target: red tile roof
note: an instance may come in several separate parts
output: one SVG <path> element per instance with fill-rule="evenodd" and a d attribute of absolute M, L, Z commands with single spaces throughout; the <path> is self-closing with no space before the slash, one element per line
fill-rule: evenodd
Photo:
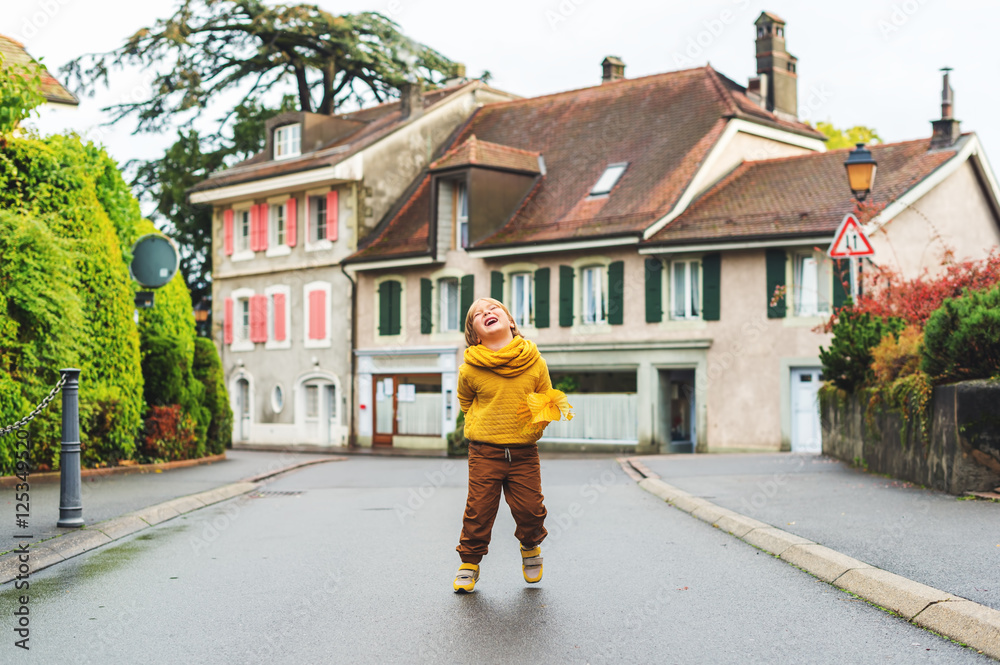
<path fill-rule="evenodd" d="M 463 143 L 450 150 L 441 158 L 431 164 L 430 169 L 434 172 L 464 166 L 480 166 L 519 171 L 536 174 L 540 173 L 538 152 L 517 149 L 502 145 L 478 140 L 474 133 Z"/>
<path fill-rule="evenodd" d="M 743 118 L 821 140 L 823 136 L 803 123 L 785 120 L 754 105 L 745 95 L 745 89 L 707 67 L 626 80 L 540 97 L 486 105 L 477 111 L 451 144 L 458 150 L 471 139 L 543 155 L 546 173 L 510 220 L 498 232 L 475 246 L 490 247 L 638 234 L 673 208 L 731 118 Z M 430 224 L 431 198 L 421 210 L 408 209 L 406 225 L 390 219 L 353 258 L 382 256 L 382 250 L 406 246 L 409 252 L 419 251 L 416 233 L 426 240 L 430 235 L 420 229 Z M 609 164 L 626 162 L 629 166 L 609 196 L 590 197 L 588 193 Z M 414 234 L 410 241 L 395 237 L 402 232 Z"/>
<path fill-rule="evenodd" d="M 365 123 L 355 132 L 331 143 L 317 151 L 295 158 L 273 161 L 263 152 L 230 168 L 214 173 L 187 191 L 196 192 L 338 164 L 403 125 L 408 119 L 402 117 L 399 100 L 352 112 L 338 115 L 338 117 Z M 470 85 L 482 86 L 481 81 L 472 82 L 437 90 L 423 92 L 423 106 L 425 110 L 458 93 Z"/>
<path fill-rule="evenodd" d="M 46 68 L 35 61 L 27 52 L 21 43 L 4 35 L 0 35 L 0 51 L 5 65 L 21 65 L 31 68 L 40 66 L 41 91 L 48 102 L 75 106 L 79 104 L 78 98 L 67 90 L 64 86 L 51 75 Z"/>
<path fill-rule="evenodd" d="M 651 245 L 679 245 L 696 243 L 737 241 L 767 237 L 786 237 L 832 234 L 853 204 L 843 164 L 850 149 L 744 163 L 713 187 L 644 244 Z M 892 203 L 956 154 L 956 149 L 928 152 L 929 138 L 901 143 L 871 146 L 872 153 L 878 164 L 875 186 L 870 199 L 877 203 Z"/>
<path fill-rule="evenodd" d="M 393 209 L 387 217 L 389 221 L 382 226 L 379 232 L 370 235 L 368 244 L 363 243 L 361 248 L 350 257 L 350 261 L 358 261 L 396 259 L 428 254 L 430 226 L 427 222 L 427 211 L 432 205 L 431 176 L 425 172 L 401 198 L 402 206 Z"/>

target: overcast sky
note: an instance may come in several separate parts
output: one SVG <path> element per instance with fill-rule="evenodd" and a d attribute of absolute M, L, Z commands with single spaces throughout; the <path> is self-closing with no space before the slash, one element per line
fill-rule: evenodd
<path fill-rule="evenodd" d="M 716 2 L 617 0 L 507 0 L 501 3 L 435 0 L 317 1 L 329 12 L 379 11 L 396 20 L 407 35 L 466 65 L 470 77 L 490 70 L 493 86 L 527 97 L 600 83 L 600 61 L 610 53 L 621 57 L 631 78 L 711 63 L 718 71 L 743 84 L 755 73 L 753 22 L 764 9 L 786 19 L 787 49 L 798 58 L 800 116 L 811 122 L 829 120 L 837 126 L 869 125 L 889 142 L 930 136 L 930 120 L 940 117 L 941 66 L 951 66 L 956 115 L 964 131 L 977 131 L 994 163 L 1000 164 L 1000 132 L 995 117 L 1000 95 L 997 84 L 1000 46 L 996 31 L 1000 2 L 981 0 L 846 0 L 833 3 L 799 0 L 723 0 Z M 23 42 L 31 54 L 55 70 L 79 54 L 113 49 L 136 30 L 172 13 L 177 0 L 24 0 L 4 9 L 0 32 Z M 112 89 L 84 99 L 76 110 L 47 109 L 34 124 L 44 133 L 71 130 L 101 141 L 118 161 L 157 157 L 173 139 L 173 134 L 131 136 L 131 123 L 100 129 L 107 117 L 99 108 L 116 101 L 145 93 L 140 72 L 125 72 L 114 77 Z"/>

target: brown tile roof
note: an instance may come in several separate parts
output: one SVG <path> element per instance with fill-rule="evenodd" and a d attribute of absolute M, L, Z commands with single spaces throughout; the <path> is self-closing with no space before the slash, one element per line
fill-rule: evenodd
<path fill-rule="evenodd" d="M 445 155 L 431 164 L 430 169 L 434 172 L 464 166 L 480 166 L 519 171 L 536 174 L 540 173 L 538 152 L 529 151 L 478 140 L 474 133 L 464 142 L 448 151 Z"/>
<path fill-rule="evenodd" d="M 744 163 L 714 186 L 644 244 L 651 245 L 679 245 L 696 243 L 737 241 L 767 237 L 799 236 L 832 234 L 853 204 L 843 164 L 850 149 Z M 956 154 L 956 150 L 928 152 L 929 138 L 901 143 L 871 146 L 872 153 L 878 164 L 875 187 L 870 198 L 874 203 L 892 203 Z"/>
<path fill-rule="evenodd" d="M 626 80 L 534 98 L 492 104 L 481 107 L 451 143 L 459 149 L 474 136 L 480 144 L 486 142 L 543 155 L 546 173 L 506 225 L 476 247 L 490 247 L 638 234 L 673 208 L 731 118 L 744 118 L 822 140 L 823 135 L 802 123 L 786 121 L 752 104 L 745 96 L 745 89 L 707 67 Z M 414 232 L 430 223 L 431 207 L 429 196 L 423 209 L 409 211 L 408 226 L 384 225 L 355 257 L 382 257 L 380 246 L 399 247 L 402 243 L 414 252 L 418 243 L 387 237 L 388 228 L 399 234 L 406 228 Z M 590 197 L 588 193 L 609 164 L 628 162 L 627 169 L 609 196 Z"/>
<path fill-rule="evenodd" d="M 196 192 L 334 165 L 350 157 L 396 129 L 408 120 L 401 115 L 399 100 L 353 112 L 339 115 L 338 117 L 364 123 L 357 131 L 325 146 L 319 150 L 299 157 L 277 161 L 270 160 L 262 153 L 229 168 L 215 173 L 187 191 Z M 423 92 L 423 105 L 426 110 L 471 85 L 482 86 L 480 82 L 475 81 L 442 89 Z"/>
<path fill-rule="evenodd" d="M 15 64 L 30 67 L 40 67 L 41 91 L 48 102 L 77 106 L 79 102 L 78 98 L 70 92 L 58 81 L 52 76 L 46 68 L 35 61 L 27 52 L 21 43 L 4 35 L 0 35 L 0 51 L 5 65 Z"/>
<path fill-rule="evenodd" d="M 361 248 L 347 259 L 351 262 L 356 261 L 395 259 L 427 254 L 429 250 L 429 234 L 430 226 L 427 222 L 427 211 L 431 209 L 432 199 L 431 185 L 432 179 L 428 172 L 424 172 L 401 198 L 402 206 L 392 210 L 380 226 L 379 231 L 370 235 L 367 244 L 363 242 Z"/>

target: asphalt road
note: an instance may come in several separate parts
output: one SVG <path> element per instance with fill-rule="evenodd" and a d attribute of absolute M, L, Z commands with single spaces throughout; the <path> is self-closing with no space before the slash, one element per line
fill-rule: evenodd
<path fill-rule="evenodd" d="M 542 467 L 551 536 L 543 545 L 545 580 L 534 587 L 522 582 L 512 520 L 503 504 L 494 531 L 494 550 L 486 559 L 475 595 L 453 595 L 450 585 L 459 561 L 455 552 L 464 502 L 466 477 L 464 461 L 353 457 L 350 461 L 305 468 L 276 479 L 265 490 L 296 493 L 237 499 L 200 510 L 31 576 L 31 655 L 12 647 L 16 590 L 0 587 L 0 661 L 14 663 L 752 663 L 966 663 L 992 661 L 878 610 L 668 505 L 635 486 L 610 459 L 544 459 Z"/>

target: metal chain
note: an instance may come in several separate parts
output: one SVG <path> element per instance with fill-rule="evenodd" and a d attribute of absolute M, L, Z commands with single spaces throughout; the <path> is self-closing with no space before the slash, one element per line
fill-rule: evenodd
<path fill-rule="evenodd" d="M 67 381 L 68 374 L 63 373 L 60 379 L 56 385 L 34 410 L 26 417 L 10 426 L 0 429 L 0 437 L 10 432 L 19 429 L 32 420 L 49 404 L 54 397 L 61 389 Z"/>

